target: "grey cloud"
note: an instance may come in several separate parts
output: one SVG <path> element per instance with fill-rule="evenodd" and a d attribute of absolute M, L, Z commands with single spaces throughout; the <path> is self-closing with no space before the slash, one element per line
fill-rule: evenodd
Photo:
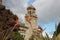
<path fill-rule="evenodd" d="M 51 22 L 56 22 L 60 20 L 59 17 L 60 19 L 60 0 L 44 0 L 46 1 L 42 0 L 38 1 L 40 0 L 36 1 L 33 5 L 36 7 L 38 16 L 39 17 L 38 20 L 44 23 Z"/>
<path fill-rule="evenodd" d="M 36 12 L 38 16 L 38 21 L 45 23 L 50 22 L 54 22 L 52 21 L 56 22 L 55 21 L 57 22 L 58 21 L 59 23 L 60 19 L 60 0 L 36 0 L 35 3 L 32 4 L 36 7 L 37 11 L 36 9 L 37 12 Z M 23 20 L 25 18 L 23 17 L 26 12 L 27 4 L 28 0 L 22 0 L 16 1 L 18 0 L 3 0 L 3 5 L 4 5 L 12 11 L 17 15 L 19 15 L 17 16 Z M 24 18 L 21 18 L 22 17 Z"/>
<path fill-rule="evenodd" d="M 15 0 L 3 0 L 3 5 L 7 6 L 5 7 L 9 9 L 21 19 L 19 20 L 23 20 L 24 22 L 23 18 L 24 20 L 24 14 L 26 13 L 26 9 L 28 0 L 17 0 L 19 1 Z"/>

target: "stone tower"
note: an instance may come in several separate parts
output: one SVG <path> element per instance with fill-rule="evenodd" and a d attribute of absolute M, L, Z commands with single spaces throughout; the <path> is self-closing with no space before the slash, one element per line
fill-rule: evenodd
<path fill-rule="evenodd" d="M 24 39 L 27 40 L 29 40 L 32 35 L 34 35 L 34 32 L 32 31 L 36 31 L 38 28 L 37 22 L 37 18 L 38 18 L 35 12 L 36 10 L 31 4 L 27 9 L 27 14 L 25 14 L 25 26 L 29 28 L 26 32 L 25 37 Z"/>

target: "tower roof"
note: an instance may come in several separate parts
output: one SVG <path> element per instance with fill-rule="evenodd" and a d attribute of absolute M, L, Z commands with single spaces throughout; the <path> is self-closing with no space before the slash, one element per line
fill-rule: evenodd
<path fill-rule="evenodd" d="M 27 10 L 32 9 L 36 10 L 34 6 L 32 5 L 30 5 L 27 9 Z"/>

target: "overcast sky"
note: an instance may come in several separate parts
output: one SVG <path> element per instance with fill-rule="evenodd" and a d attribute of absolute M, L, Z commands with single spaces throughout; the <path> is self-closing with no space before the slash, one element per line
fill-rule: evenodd
<path fill-rule="evenodd" d="M 11 10 L 11 11 L 19 17 L 20 21 L 24 22 L 24 18 L 26 11 L 27 13 L 26 9 L 28 6 L 32 4 L 36 9 L 36 13 L 38 16 L 38 25 L 40 25 L 43 29 L 46 28 L 46 29 L 43 33 L 43 35 L 46 35 L 44 33 L 47 32 L 51 38 L 53 34 L 53 33 L 55 30 L 55 24 L 59 23 L 60 21 L 60 0 L 3 0 L 3 5 L 7 6 L 5 7 L 7 8 Z"/>

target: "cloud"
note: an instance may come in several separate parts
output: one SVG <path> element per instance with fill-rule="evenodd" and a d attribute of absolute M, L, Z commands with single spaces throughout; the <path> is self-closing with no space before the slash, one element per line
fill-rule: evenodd
<path fill-rule="evenodd" d="M 24 21 L 24 16 L 26 12 L 26 9 L 28 5 L 27 4 L 28 0 L 17 0 L 19 1 L 15 0 L 3 0 L 3 5 L 5 5 L 7 9 L 9 9 L 15 14 L 19 17 L 20 20 Z"/>
<path fill-rule="evenodd" d="M 38 16 L 38 22 L 40 26 L 41 23 L 42 27 L 45 27 L 45 24 L 47 26 L 47 29 L 44 31 L 44 33 L 47 32 L 49 35 L 52 35 L 54 33 L 52 32 L 52 34 L 50 34 L 51 30 L 53 30 L 54 31 L 54 28 L 51 28 L 51 27 L 54 27 L 54 25 L 53 24 L 50 24 L 50 23 L 52 23 L 52 22 L 55 23 L 55 22 L 59 22 L 60 21 L 60 0 L 35 0 L 33 2 L 31 0 L 19 0 L 17 1 L 17 0 L 3 0 L 3 5 L 5 5 L 7 9 L 7 8 L 10 9 L 14 14 L 16 14 L 19 18 L 21 22 L 24 22 L 25 20 L 24 20 L 24 17 L 26 12 L 26 8 L 27 8 L 28 4 L 33 3 L 34 6 L 35 6 L 36 9 L 36 12 Z M 50 25 L 48 25 L 49 23 Z M 31 2 L 28 1 L 31 1 Z M 49 30 L 50 27 L 50 30 Z M 46 23 L 44 24 L 44 23 Z M 50 26 L 50 25 L 52 25 Z M 48 25 L 48 26 L 47 26 Z"/>
<path fill-rule="evenodd" d="M 33 4 L 36 8 L 36 9 L 38 16 L 38 20 L 44 23 L 51 22 L 57 22 L 58 21 L 59 23 L 60 19 L 60 0 L 36 0 Z"/>
<path fill-rule="evenodd" d="M 38 16 L 38 23 L 39 25 L 42 25 L 43 28 L 45 28 L 46 27 L 46 30 L 43 32 L 43 35 L 45 35 L 45 32 L 47 32 L 51 38 L 53 36 L 53 33 L 55 31 L 55 23 L 57 24 L 58 22 L 60 22 L 60 0 L 36 0 L 33 4 L 36 9 L 36 12 Z M 52 30 L 52 31 L 51 30 Z M 52 33 L 51 33 L 52 32 Z"/>

